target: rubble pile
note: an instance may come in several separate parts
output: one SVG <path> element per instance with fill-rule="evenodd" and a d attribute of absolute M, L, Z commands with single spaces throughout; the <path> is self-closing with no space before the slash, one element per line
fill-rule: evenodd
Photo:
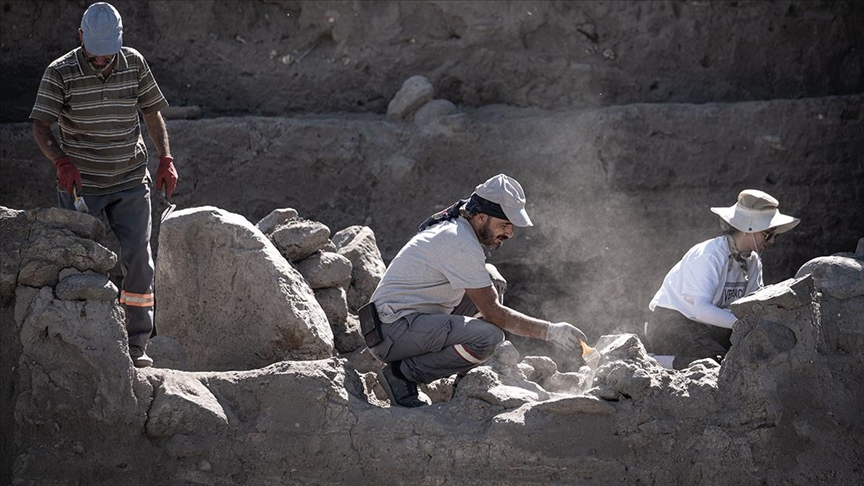
<path fill-rule="evenodd" d="M 156 284 L 159 301 L 156 324 L 159 334 L 151 344 L 157 367 L 163 362 L 174 368 L 199 371 L 254 369 L 284 360 L 319 359 L 354 351 L 363 345 L 356 313 L 359 306 L 366 302 L 383 274 L 384 266 L 371 229 L 360 226 L 347 228 L 331 236 L 330 229 L 322 223 L 300 218 L 292 208 L 277 209 L 254 225 L 241 216 L 211 206 L 175 211 L 162 224 Z"/>

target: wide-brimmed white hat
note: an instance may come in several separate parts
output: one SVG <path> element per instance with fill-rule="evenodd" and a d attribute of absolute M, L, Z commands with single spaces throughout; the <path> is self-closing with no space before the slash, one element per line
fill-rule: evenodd
<path fill-rule="evenodd" d="M 774 233 L 783 233 L 789 231 L 799 224 L 800 219 L 780 213 L 778 209 L 779 203 L 776 199 L 763 191 L 752 189 L 746 189 L 739 193 L 737 203 L 730 207 L 712 207 L 711 211 L 717 215 L 737 230 L 747 233 L 759 232 L 774 229 Z"/>

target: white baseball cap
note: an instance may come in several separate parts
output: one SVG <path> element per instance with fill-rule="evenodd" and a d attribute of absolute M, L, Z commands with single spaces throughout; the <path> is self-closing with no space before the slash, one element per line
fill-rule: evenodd
<path fill-rule="evenodd" d="M 515 179 L 503 174 L 499 174 L 476 186 L 474 193 L 478 196 L 489 201 L 500 205 L 508 220 L 517 227 L 529 227 L 533 225 L 525 209 L 526 197 L 521 185 Z"/>

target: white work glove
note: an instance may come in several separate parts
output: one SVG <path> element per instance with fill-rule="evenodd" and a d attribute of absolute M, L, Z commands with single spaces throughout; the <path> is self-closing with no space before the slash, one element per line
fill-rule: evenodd
<path fill-rule="evenodd" d="M 586 341 L 587 337 L 581 330 L 570 324 L 565 322 L 558 323 L 550 323 L 547 332 L 546 341 L 553 342 L 568 348 L 580 348 L 580 341 Z"/>

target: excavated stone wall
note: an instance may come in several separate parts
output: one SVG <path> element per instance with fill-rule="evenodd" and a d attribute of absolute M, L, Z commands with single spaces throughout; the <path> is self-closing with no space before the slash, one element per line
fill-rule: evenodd
<path fill-rule="evenodd" d="M 492 361 L 469 372 L 456 386 L 451 377 L 423 387 L 433 404 L 418 409 L 390 408 L 373 372 L 381 366 L 362 348 L 318 360 L 282 361 L 247 371 L 192 372 L 161 368 L 133 369 L 123 334 L 122 309 L 90 282 L 74 295 L 61 290 L 65 283 L 86 274 L 107 278 L 101 254 L 111 254 L 93 239 L 101 227 L 93 217 L 57 209 L 22 211 L 0 208 L 0 226 L 15 238 L 2 241 L 4 289 L 2 306 L 14 308 L 14 318 L 5 333 L 21 345 L 2 350 L 18 356 L 14 384 L 3 374 L 3 411 L 4 439 L 4 484 L 326 484 L 365 483 L 552 484 L 859 484 L 864 478 L 861 409 L 864 322 L 844 317 L 860 313 L 864 295 L 864 238 L 856 251 L 813 259 L 797 275 L 736 302 L 733 348 L 721 366 L 710 360 L 697 361 L 682 372 L 661 368 L 634 334 L 608 334 L 598 340 L 599 362 L 568 373 L 543 356 L 525 356 L 510 342 L 502 343 Z M 175 216 L 172 231 L 196 228 L 208 216 L 212 234 L 235 235 L 234 247 L 268 260 L 294 287 L 306 281 L 262 241 L 243 218 L 211 208 Z M 44 272 L 36 281 L 29 263 L 47 251 L 59 272 Z M 314 305 L 312 291 L 271 297 L 273 306 L 287 299 L 300 308 Z M 276 329 L 280 324 L 249 320 L 242 327 L 252 335 Z M 201 278 L 222 276 L 223 269 L 200 266 Z M 189 300 L 207 299 L 207 291 L 188 291 Z M 230 339 L 215 340 L 213 348 L 234 346 Z M 260 273 L 259 266 L 236 271 Z"/>

